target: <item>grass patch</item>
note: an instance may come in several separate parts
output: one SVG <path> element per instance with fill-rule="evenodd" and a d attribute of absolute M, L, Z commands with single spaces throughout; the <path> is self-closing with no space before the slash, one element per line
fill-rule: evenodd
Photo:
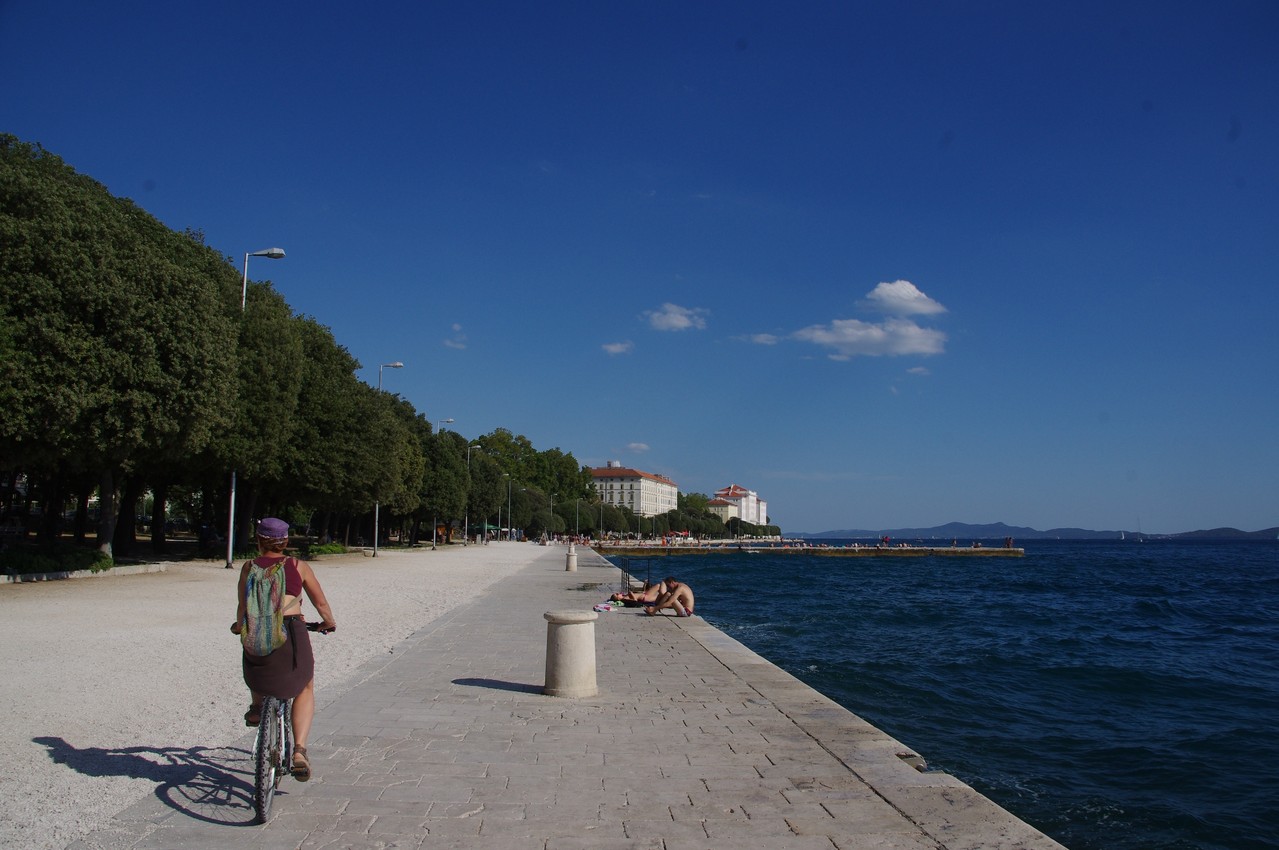
<path fill-rule="evenodd" d="M 345 554 L 349 551 L 345 545 L 338 543 L 328 543 L 324 544 L 307 544 L 302 546 L 302 554 L 304 558 L 308 558 L 323 555 L 334 555 Z"/>
<path fill-rule="evenodd" d="M 112 558 L 99 552 L 96 548 L 79 547 L 68 543 L 59 542 L 52 544 L 40 544 L 20 543 L 0 552 L 0 571 L 12 575 L 26 575 L 44 573 L 70 572 L 86 570 L 100 572 L 116 566 Z"/>

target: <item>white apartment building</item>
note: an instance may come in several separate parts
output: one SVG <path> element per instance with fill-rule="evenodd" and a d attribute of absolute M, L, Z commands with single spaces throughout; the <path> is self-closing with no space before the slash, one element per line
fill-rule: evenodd
<path fill-rule="evenodd" d="M 620 507 L 629 507 L 635 515 L 648 517 L 665 513 L 678 507 L 678 487 L 674 482 L 663 476 L 621 466 L 620 461 L 610 461 L 606 467 L 591 469 L 596 490 L 604 502 Z"/>
<path fill-rule="evenodd" d="M 767 502 L 759 498 L 757 493 L 734 483 L 717 491 L 708 506 L 722 501 L 730 505 L 731 509 L 719 508 L 716 513 L 722 511 L 729 516 L 735 516 L 746 522 L 758 525 L 767 525 Z"/>
<path fill-rule="evenodd" d="M 738 508 L 736 504 L 721 498 L 709 499 L 707 506 L 708 510 L 719 518 L 722 522 L 727 523 L 730 519 L 738 516 L 737 512 Z"/>

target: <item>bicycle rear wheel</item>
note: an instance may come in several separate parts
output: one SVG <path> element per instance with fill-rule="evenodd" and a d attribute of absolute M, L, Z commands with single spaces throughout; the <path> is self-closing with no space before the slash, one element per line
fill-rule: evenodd
<path fill-rule="evenodd" d="M 253 802 L 257 823 L 265 823 L 268 819 L 275 791 L 279 781 L 279 770 L 281 750 L 282 706 L 278 699 L 267 696 L 263 701 L 254 754 L 254 766 L 255 778 Z"/>
<path fill-rule="evenodd" d="M 281 719 L 281 757 L 279 763 L 279 769 L 275 780 L 277 787 L 284 775 L 292 775 L 294 743 L 291 718 L 292 712 L 293 700 L 283 701 Z"/>

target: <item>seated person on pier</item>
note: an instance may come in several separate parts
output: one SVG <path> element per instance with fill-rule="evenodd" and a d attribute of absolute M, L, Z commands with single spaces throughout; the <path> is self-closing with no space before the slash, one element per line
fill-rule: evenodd
<path fill-rule="evenodd" d="M 674 610 L 680 617 L 691 617 L 694 612 L 694 594 L 689 586 L 678 581 L 673 577 L 667 577 L 663 582 L 667 589 L 666 593 L 653 604 L 645 607 L 645 614 L 652 616 L 667 608 Z"/>
<path fill-rule="evenodd" d="M 642 590 L 638 592 L 632 591 L 625 593 L 613 593 L 609 600 L 623 603 L 627 607 L 636 607 L 640 605 L 648 605 L 654 603 L 666 593 L 667 589 L 664 582 L 660 581 L 656 583 L 645 582 Z"/>

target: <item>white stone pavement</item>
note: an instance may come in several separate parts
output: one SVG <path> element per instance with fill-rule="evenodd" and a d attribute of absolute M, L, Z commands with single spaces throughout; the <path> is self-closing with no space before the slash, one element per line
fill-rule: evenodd
<path fill-rule="evenodd" d="M 912 768 L 902 745 L 701 620 L 645 617 L 635 608 L 601 614 L 595 625 L 598 696 L 572 699 L 543 696 L 548 610 L 588 609 L 618 586 L 619 572 L 589 549 L 578 549 L 578 571 L 566 572 L 564 547 L 546 547 L 519 573 L 426 627 L 360 672 L 361 683 L 319 709 L 310 744 L 315 777 L 306 785 L 286 778 L 267 825 L 252 825 L 250 755 L 253 741 L 247 732 L 239 748 L 204 759 L 197 753 L 158 782 L 155 795 L 121 812 L 110 824 L 69 845 L 70 850 L 95 848 L 535 848 L 539 850 L 750 850 L 754 848 L 988 850 L 1062 847 L 951 776 Z"/>

